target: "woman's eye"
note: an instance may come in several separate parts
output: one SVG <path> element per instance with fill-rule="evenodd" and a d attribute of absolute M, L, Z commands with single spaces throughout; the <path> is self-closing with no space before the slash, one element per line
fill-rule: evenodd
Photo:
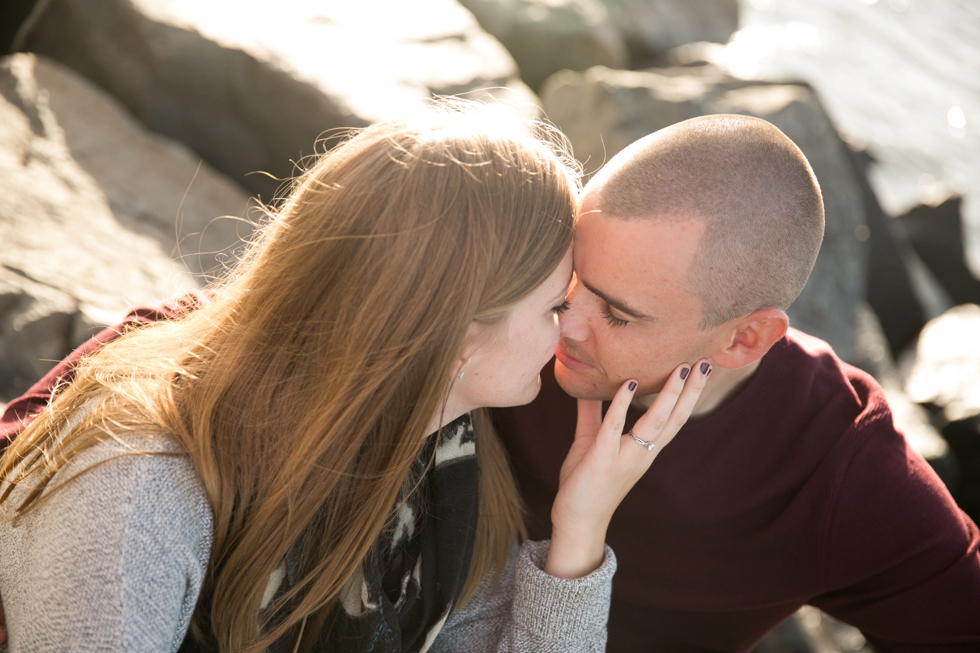
<path fill-rule="evenodd" d="M 552 308 L 552 312 L 555 314 L 560 315 L 564 313 L 569 309 L 570 305 L 569 301 L 565 301 L 559 305 Z"/>
<path fill-rule="evenodd" d="M 608 323 L 612 326 L 617 327 L 623 327 L 628 325 L 630 323 L 628 321 L 618 318 L 612 314 L 610 307 L 607 304 L 603 309 L 603 313 L 604 317 Z"/>

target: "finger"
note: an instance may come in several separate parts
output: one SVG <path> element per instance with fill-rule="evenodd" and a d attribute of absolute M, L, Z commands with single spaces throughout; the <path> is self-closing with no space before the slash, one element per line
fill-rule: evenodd
<path fill-rule="evenodd" d="M 667 439 L 662 443 L 662 447 L 666 445 L 688 420 L 691 415 L 712 371 L 712 364 L 706 359 L 702 359 L 695 364 L 672 410 L 661 436 Z"/>
<path fill-rule="evenodd" d="M 602 422 L 602 402 L 598 400 L 577 399 L 577 422 L 575 434 L 576 440 L 583 436 L 594 436 L 600 429 Z"/>
<path fill-rule="evenodd" d="M 669 394 L 665 393 L 665 401 L 651 417 L 649 422 L 638 425 L 645 435 L 644 439 L 657 443 L 658 449 L 667 445 L 688 420 L 694 409 L 712 369 L 710 361 L 703 359 L 690 367 L 686 379 L 682 379 L 678 369 L 665 386 L 670 388 Z"/>
<path fill-rule="evenodd" d="M 622 385 L 614 396 L 603 420 L 596 440 L 602 440 L 607 447 L 614 447 L 618 452 L 619 443 L 624 430 L 627 411 L 633 398 L 637 385 L 636 380 L 628 380 Z"/>
<path fill-rule="evenodd" d="M 657 442 L 657 438 L 667 425 L 673 410 L 685 386 L 685 380 L 692 376 L 693 367 L 685 363 L 675 368 L 666 381 L 660 392 L 654 401 L 633 427 L 634 434 L 647 441 Z"/>

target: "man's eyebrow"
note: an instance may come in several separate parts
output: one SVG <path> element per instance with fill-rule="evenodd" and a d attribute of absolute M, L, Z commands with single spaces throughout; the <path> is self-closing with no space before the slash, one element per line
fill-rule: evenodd
<path fill-rule="evenodd" d="M 639 311 L 630 307 L 624 302 L 609 296 L 605 293 L 600 291 L 580 278 L 579 279 L 583 286 L 595 295 L 599 297 L 612 307 L 634 318 L 642 320 L 653 320 L 654 318 L 646 315 Z"/>

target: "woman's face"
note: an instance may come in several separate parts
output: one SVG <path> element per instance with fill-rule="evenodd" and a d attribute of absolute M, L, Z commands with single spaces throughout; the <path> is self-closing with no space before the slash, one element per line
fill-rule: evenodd
<path fill-rule="evenodd" d="M 522 405 L 533 401 L 540 388 L 540 370 L 553 358 L 560 332 L 558 317 L 572 273 L 572 248 L 548 279 L 512 308 L 504 320 L 492 325 L 473 325 L 467 339 L 473 343 L 462 367 L 463 378 L 455 383 L 463 403 L 473 407 L 500 407 Z"/>

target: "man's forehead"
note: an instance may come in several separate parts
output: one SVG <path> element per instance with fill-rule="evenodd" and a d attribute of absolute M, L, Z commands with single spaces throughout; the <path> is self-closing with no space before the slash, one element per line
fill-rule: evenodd
<path fill-rule="evenodd" d="M 705 224 L 700 220 L 667 220 L 645 219 L 622 220 L 605 216 L 601 211 L 584 204 L 579 217 L 575 240 L 575 268 L 583 282 L 641 305 L 658 296 L 686 289 L 686 273 L 695 255 Z"/>
<path fill-rule="evenodd" d="M 705 220 L 693 217 L 684 219 L 674 217 L 664 218 L 653 216 L 645 216 L 628 219 L 607 215 L 598 205 L 583 203 L 576 226 L 576 248 L 581 243 L 593 248 L 607 249 L 615 248 L 621 256 L 631 257 L 636 255 L 646 260 L 655 255 L 671 261 L 693 258 L 707 225 Z"/>

